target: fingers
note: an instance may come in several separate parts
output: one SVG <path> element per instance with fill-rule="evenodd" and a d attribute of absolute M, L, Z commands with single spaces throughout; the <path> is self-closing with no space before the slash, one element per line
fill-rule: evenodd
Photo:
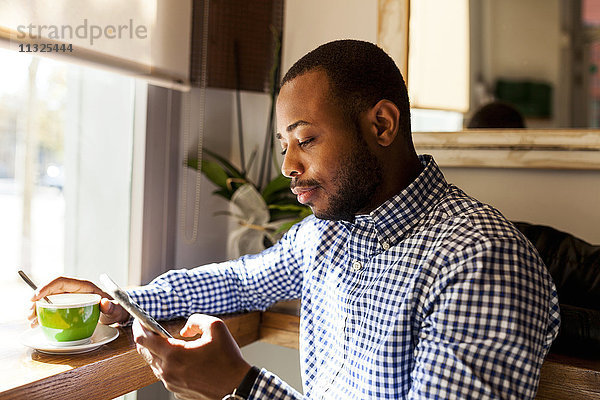
<path fill-rule="evenodd" d="M 100 309 L 101 313 L 100 320 L 101 323 L 107 325 L 117 322 L 125 322 L 129 317 L 128 312 L 114 300 L 110 300 L 107 298 L 102 298 L 100 304 Z"/>
<path fill-rule="evenodd" d="M 132 331 L 136 345 L 136 350 L 151 368 L 155 376 L 160 380 L 162 380 L 163 371 L 161 365 L 161 358 L 157 353 L 161 352 L 160 347 L 165 345 L 159 342 L 163 339 L 157 335 L 145 329 L 136 318 L 132 326 Z M 158 337 L 159 341 L 158 343 L 153 340 Z"/>
<path fill-rule="evenodd" d="M 146 348 L 136 343 L 136 350 L 150 367 L 156 377 L 160 380 L 163 372 L 161 367 L 156 361 L 158 360 L 153 357 L 151 352 Z"/>
<path fill-rule="evenodd" d="M 154 364 L 154 359 L 151 352 L 146 348 L 140 345 L 136 345 L 136 349 L 139 354 L 143 357 L 147 364 L 152 365 Z"/>
<path fill-rule="evenodd" d="M 147 363 L 151 365 L 153 361 L 153 358 L 151 353 L 147 347 L 149 342 L 150 341 L 146 339 L 148 334 L 141 325 L 137 319 L 132 323 L 132 332 L 137 351 L 144 359 Z"/>
<path fill-rule="evenodd" d="M 164 384 L 167 389 L 182 399 L 221 398 L 236 387 L 251 367 L 243 358 L 238 346 L 223 321 L 217 318 L 200 314 L 195 314 L 188 319 L 185 326 L 181 331 L 183 336 L 190 336 L 197 333 L 202 333 L 201 337 L 195 340 L 188 341 L 171 338 L 165 339 L 144 328 L 139 321 L 135 320 L 132 328 L 137 350 L 151 367 L 153 372 Z"/>
<path fill-rule="evenodd" d="M 175 345 L 180 344 L 181 341 L 174 339 L 166 339 L 144 328 L 139 321 L 135 319 L 132 326 L 132 331 L 135 343 L 149 350 L 151 354 L 155 355 L 162 358 L 170 351 L 170 345 Z"/>
<path fill-rule="evenodd" d="M 152 357 L 150 353 L 143 345 L 145 343 L 145 339 L 146 333 L 141 325 L 138 320 L 134 320 L 132 327 L 132 332 L 137 351 L 145 360 L 148 364 L 152 364 Z"/>
<path fill-rule="evenodd" d="M 30 308 L 30 313 L 27 317 L 30 323 L 30 327 L 33 328 L 35 328 L 38 324 L 37 316 L 36 311 L 35 303 L 32 303 L 32 305 Z"/>
<path fill-rule="evenodd" d="M 103 291 L 94 284 L 92 282 L 73 278 L 59 277 L 39 288 L 35 292 L 30 301 L 36 301 L 48 295 L 60 293 L 96 293 L 106 298 L 113 299 L 108 294 Z"/>
<path fill-rule="evenodd" d="M 51 281 L 38 289 L 30 300 L 34 302 L 48 295 L 60 293 L 95 293 L 102 296 L 100 307 L 101 312 L 100 321 L 103 324 L 111 324 L 117 322 L 124 322 L 128 320 L 129 314 L 117 303 L 113 301 L 111 296 L 106 293 L 93 283 L 89 281 L 79 279 L 64 277 L 60 277 Z M 31 313 L 28 318 L 32 327 L 37 325 L 36 311 L 34 303 Z"/>

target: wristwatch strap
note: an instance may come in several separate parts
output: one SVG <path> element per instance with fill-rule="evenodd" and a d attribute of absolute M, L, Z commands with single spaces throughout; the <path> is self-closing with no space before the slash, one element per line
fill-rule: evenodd
<path fill-rule="evenodd" d="M 254 366 L 252 366 L 238 387 L 234 390 L 232 394 L 229 394 L 224 397 L 223 400 L 247 400 L 253 387 L 257 377 L 260 372 L 260 369 Z"/>

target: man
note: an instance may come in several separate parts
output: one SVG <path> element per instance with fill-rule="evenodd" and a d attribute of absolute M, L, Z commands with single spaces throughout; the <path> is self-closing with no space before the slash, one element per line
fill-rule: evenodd
<path fill-rule="evenodd" d="M 382 398 L 398 399 L 455 398 L 533 398 L 537 389 L 540 367 L 559 326 L 558 300 L 550 276 L 530 243 L 494 209 L 471 198 L 446 182 L 431 156 L 417 156 L 411 141 L 409 106 L 406 87 L 394 62 L 377 46 L 365 42 L 346 40 L 327 43 L 301 58 L 285 75 L 277 104 L 278 132 L 284 155 L 282 173 L 292 178 L 291 188 L 301 203 L 308 204 L 315 214 L 292 228 L 277 244 L 260 254 L 189 270 L 171 270 L 148 285 L 131 291 L 132 298 L 158 319 L 192 315 L 181 333 L 187 337 L 202 332 L 202 338 L 188 342 L 162 339 L 134 323 L 134 336 L 139 349 L 168 389 L 182 398 L 221 397 L 235 389 L 236 398 L 301 398 L 298 393 L 272 373 L 251 367 L 244 360 L 222 321 L 199 313 L 221 313 L 265 308 L 278 300 L 302 297 L 300 344 L 305 397 L 310 398 L 353 399 Z M 90 283 L 61 277 L 40 290 L 33 299 L 58 291 L 102 291 Z M 118 305 L 102 300 L 103 323 L 126 322 L 129 317 Z"/>

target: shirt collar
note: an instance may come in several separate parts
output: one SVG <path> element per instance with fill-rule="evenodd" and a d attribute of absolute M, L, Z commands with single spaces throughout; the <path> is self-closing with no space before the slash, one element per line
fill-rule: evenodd
<path fill-rule="evenodd" d="M 420 155 L 419 158 L 424 168 L 414 181 L 401 192 L 389 199 L 369 214 L 356 216 L 354 223 L 342 222 L 346 227 L 351 229 L 353 225 L 373 224 L 380 242 L 386 242 L 392 246 L 396 244 L 408 233 L 412 230 L 414 226 L 428 214 L 435 205 L 440 197 L 446 190 L 448 185 L 441 171 L 431 155 Z"/>

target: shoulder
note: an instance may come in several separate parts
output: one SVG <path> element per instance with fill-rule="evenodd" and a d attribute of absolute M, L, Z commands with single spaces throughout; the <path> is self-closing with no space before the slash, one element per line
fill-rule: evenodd
<path fill-rule="evenodd" d="M 541 263 L 536 250 L 520 231 L 498 210 L 469 196 L 454 185 L 449 185 L 448 191 L 441 199 L 420 228 L 425 231 L 434 232 L 437 236 L 439 246 L 446 250 L 449 259 L 459 257 L 464 257 L 469 254 L 500 253 L 506 258 L 523 257 L 530 262 Z"/>

